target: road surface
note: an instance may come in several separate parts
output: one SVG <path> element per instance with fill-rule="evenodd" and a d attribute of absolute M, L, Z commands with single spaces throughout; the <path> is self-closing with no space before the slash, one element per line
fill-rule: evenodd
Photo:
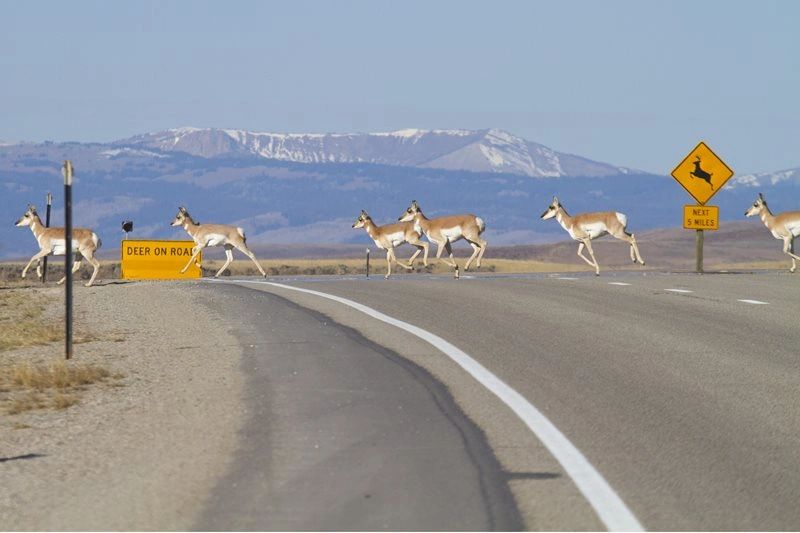
<path fill-rule="evenodd" d="M 586 458 L 645 529 L 779 530 L 800 528 L 800 333 L 800 277 L 782 273 L 706 275 L 648 273 L 607 275 L 477 276 L 457 281 L 443 277 L 412 275 L 391 280 L 343 278 L 276 280 L 280 283 L 343 297 L 423 329 L 455 345 L 534 405 Z M 241 299 L 242 338 L 253 343 L 253 417 L 244 436 L 237 469 L 220 486 L 221 493 L 249 476 L 242 493 L 263 490 L 253 497 L 266 520 L 278 513 L 279 521 L 240 524 L 276 528 L 511 529 L 602 529 L 607 526 L 572 475 L 506 405 L 440 351 L 416 337 L 341 303 L 253 280 L 198 284 L 219 305 L 232 298 Z M 382 518 L 367 522 L 347 522 L 370 514 L 360 487 L 352 484 L 371 472 L 369 492 L 385 496 Z M 342 454 L 314 458 L 296 445 L 314 437 L 314 431 L 342 446 Z M 336 410 L 337 394 L 324 388 L 339 381 L 351 402 L 360 385 L 366 387 L 364 409 Z M 370 447 L 404 450 L 418 446 L 401 465 L 370 460 L 364 453 Z M 237 528 L 240 522 L 213 521 L 214 512 L 234 507 L 223 496 L 206 524 Z M 331 328 L 352 342 L 324 347 Z M 348 491 L 347 508 L 329 499 L 340 490 Z M 417 487 L 423 498 L 411 498 L 398 480 Z M 275 463 L 285 467 L 279 478 L 270 478 Z M 275 349 L 261 349 L 270 338 L 281 345 Z M 413 523 L 404 512 L 431 520 Z M 310 352 L 305 342 L 321 343 Z M 414 411 L 391 409 L 399 403 Z M 460 427 L 470 427 L 471 442 Z M 447 492 L 456 485 L 464 494 Z"/>

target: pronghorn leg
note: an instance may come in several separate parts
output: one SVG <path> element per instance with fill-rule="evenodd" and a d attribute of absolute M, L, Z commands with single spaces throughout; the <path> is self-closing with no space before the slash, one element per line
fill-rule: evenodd
<path fill-rule="evenodd" d="M 37 262 L 36 270 L 37 276 L 40 280 L 41 279 L 43 275 L 42 266 L 42 261 L 40 258 Z"/>
<path fill-rule="evenodd" d="M 591 239 L 586 239 L 585 244 L 586 242 L 586 247 L 594 264 L 596 271 L 596 275 L 599 276 L 600 271 L 598 262 L 597 261 L 593 252 L 593 249 L 591 243 Z"/>
<path fill-rule="evenodd" d="M 452 261 L 452 251 L 450 245 L 449 240 L 445 240 L 443 243 L 436 241 L 437 247 L 436 259 L 441 261 L 450 266 L 457 268 L 457 265 L 453 259 Z M 442 253 L 446 248 L 451 257 L 450 261 L 442 257 Z"/>
<path fill-rule="evenodd" d="M 481 266 L 482 259 L 488 245 L 487 241 L 479 238 L 478 243 L 480 247 L 480 251 L 477 258 L 477 268 L 480 268 Z"/>
<path fill-rule="evenodd" d="M 50 250 L 42 250 L 33 256 L 28 263 L 23 269 L 21 277 L 25 278 L 27 274 L 27 271 L 31 265 L 35 261 L 40 261 L 44 257 L 50 253 Z"/>
<path fill-rule="evenodd" d="M 266 278 L 267 276 L 266 272 L 265 272 L 253 253 L 253 252 L 249 250 L 246 245 L 243 244 L 237 247 L 237 249 L 249 257 L 254 263 L 263 277 Z"/>
<path fill-rule="evenodd" d="M 783 250 L 786 254 L 790 256 L 792 260 L 792 266 L 789 271 L 793 273 L 796 271 L 796 260 L 800 258 L 800 256 L 795 255 L 793 252 L 793 243 L 794 237 L 788 237 L 784 239 L 784 245 Z"/>
<path fill-rule="evenodd" d="M 468 271 L 470 266 L 472 262 L 478 255 L 480 251 L 480 246 L 472 241 L 468 241 L 470 245 L 473 249 L 473 253 L 467 261 L 464 268 L 465 271 Z"/>
<path fill-rule="evenodd" d="M 423 247 L 419 245 L 414 245 L 418 248 L 410 258 L 407 263 L 409 267 L 413 267 L 413 263 L 414 261 L 419 255 L 423 251 Z"/>
<path fill-rule="evenodd" d="M 71 269 L 71 273 L 74 274 L 81 268 L 82 264 L 82 255 L 79 253 L 74 261 Z M 66 274 L 56 284 L 60 285 L 64 283 L 66 279 Z"/>
<path fill-rule="evenodd" d="M 233 246 L 229 244 L 224 245 L 226 257 L 226 261 L 219 270 L 218 270 L 214 276 L 216 278 L 218 277 L 226 270 L 233 259 L 233 254 L 232 252 Z"/>
<path fill-rule="evenodd" d="M 199 244 L 193 248 L 193 253 L 191 257 L 180 273 L 185 273 L 188 269 L 191 264 L 196 260 L 200 253 L 206 246 Z"/>
<path fill-rule="evenodd" d="M 585 246 L 585 242 L 581 241 L 579 244 L 578 248 L 577 255 L 592 267 L 596 267 L 597 265 L 591 261 L 583 254 L 583 250 Z"/>
<path fill-rule="evenodd" d="M 387 272 L 385 276 L 384 275 L 385 279 L 388 279 L 391 275 L 391 249 L 387 249 L 386 255 L 387 267 Z"/>
<path fill-rule="evenodd" d="M 389 249 L 389 251 L 391 255 L 391 260 L 395 263 L 404 268 L 407 270 L 413 270 L 413 267 L 409 264 L 402 263 L 398 261 L 397 260 L 396 256 L 393 249 Z"/>
<path fill-rule="evenodd" d="M 630 243 L 630 255 L 631 259 L 634 263 L 638 261 L 642 265 L 646 264 L 643 259 L 642 259 L 638 249 L 637 243 L 634 234 L 628 234 L 623 228 L 622 232 L 611 234 L 616 238 L 624 241 Z"/>
<path fill-rule="evenodd" d="M 85 284 L 86 288 L 92 286 L 99 271 L 100 265 L 99 261 L 94 257 L 94 251 L 90 250 L 86 250 L 81 252 L 82 254 L 93 267 L 93 272 L 91 276 L 89 281 Z"/>
<path fill-rule="evenodd" d="M 445 248 L 449 256 L 450 260 L 450 264 L 454 267 L 455 271 L 455 277 L 457 280 L 460 276 L 459 268 L 456 261 L 455 261 L 451 246 L 449 239 L 445 241 Z"/>

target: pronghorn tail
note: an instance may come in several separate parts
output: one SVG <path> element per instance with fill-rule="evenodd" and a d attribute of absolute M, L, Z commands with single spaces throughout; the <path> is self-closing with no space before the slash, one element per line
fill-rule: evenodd
<path fill-rule="evenodd" d="M 475 216 L 475 221 L 478 227 L 479 233 L 483 233 L 485 229 L 485 223 L 483 219 L 479 217 Z"/>
<path fill-rule="evenodd" d="M 617 212 L 615 213 L 616 217 L 622 225 L 624 227 L 628 226 L 627 225 L 627 217 L 626 215 L 622 213 Z"/>
<path fill-rule="evenodd" d="M 243 228 L 239 227 L 236 228 L 236 229 L 239 234 L 242 238 L 243 241 L 246 242 L 246 237 Z"/>
<path fill-rule="evenodd" d="M 99 237 L 96 233 L 92 233 L 92 240 L 94 241 L 95 245 L 95 249 L 99 249 L 101 247 L 102 243 L 101 239 Z"/>

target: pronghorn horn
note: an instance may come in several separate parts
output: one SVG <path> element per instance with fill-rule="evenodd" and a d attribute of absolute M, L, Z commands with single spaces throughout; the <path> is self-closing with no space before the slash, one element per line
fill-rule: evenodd
<path fill-rule="evenodd" d="M 758 196 L 761 201 L 764 201 L 764 197 L 763 197 L 762 193 L 759 192 Z"/>
<path fill-rule="evenodd" d="M 179 210 L 180 212 L 185 214 L 187 211 L 185 207 L 181 206 L 180 208 L 179 206 Z"/>

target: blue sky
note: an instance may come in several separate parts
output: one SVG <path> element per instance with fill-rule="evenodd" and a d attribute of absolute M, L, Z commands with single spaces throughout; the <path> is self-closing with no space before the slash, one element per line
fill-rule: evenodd
<path fill-rule="evenodd" d="M 667 173 L 702 138 L 739 173 L 800 167 L 800 2 L 607 1 L 509 2 L 245 2 L 48 2 L 0 0 L 0 139 L 108 141 L 144 132 L 186 125 L 287 132 L 384 131 L 405 128 L 501 128 L 555 149 L 659 173 Z"/>

